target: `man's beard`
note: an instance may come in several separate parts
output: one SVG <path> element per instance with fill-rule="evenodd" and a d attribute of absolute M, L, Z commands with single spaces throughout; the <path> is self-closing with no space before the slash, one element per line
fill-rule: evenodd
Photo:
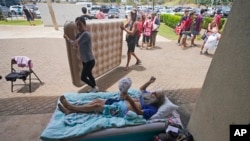
<path fill-rule="evenodd" d="M 158 107 L 162 105 L 163 104 L 165 100 L 164 95 L 159 95 L 159 98 L 153 97 L 152 98 L 151 94 L 144 94 L 142 95 L 145 105 L 150 105 Z"/>

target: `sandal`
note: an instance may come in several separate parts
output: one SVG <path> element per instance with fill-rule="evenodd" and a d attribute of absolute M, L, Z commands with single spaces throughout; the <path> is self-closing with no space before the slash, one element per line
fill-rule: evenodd
<path fill-rule="evenodd" d="M 124 70 L 125 71 L 129 70 L 129 67 L 125 67 Z"/>
<path fill-rule="evenodd" d="M 135 65 L 137 65 L 141 64 L 141 63 L 140 59 L 139 61 L 137 61 Z"/>
<path fill-rule="evenodd" d="M 198 46 L 197 45 L 197 44 L 191 44 L 190 47 Z"/>

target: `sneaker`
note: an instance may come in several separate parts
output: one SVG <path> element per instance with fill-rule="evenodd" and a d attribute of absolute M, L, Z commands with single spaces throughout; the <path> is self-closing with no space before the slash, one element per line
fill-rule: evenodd
<path fill-rule="evenodd" d="M 95 87 L 89 90 L 88 92 L 90 92 L 94 93 L 99 91 L 99 87 L 97 86 L 95 86 Z"/>
<path fill-rule="evenodd" d="M 179 43 L 176 44 L 179 46 L 181 46 L 181 44 Z"/>

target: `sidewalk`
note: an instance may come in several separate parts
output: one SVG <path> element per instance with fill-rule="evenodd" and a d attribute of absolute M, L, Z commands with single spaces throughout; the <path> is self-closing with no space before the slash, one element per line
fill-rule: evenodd
<path fill-rule="evenodd" d="M 73 86 L 71 79 L 67 57 L 65 42 L 63 38 L 63 28 L 59 28 L 59 31 L 55 31 L 53 27 L 48 27 L 36 26 L 32 27 L 8 26 L 0 26 L 0 54 L 1 58 L 0 67 L 0 75 L 4 76 L 10 72 L 10 57 L 17 55 L 26 55 L 33 59 L 34 65 L 34 70 L 39 77 L 45 83 L 41 85 L 37 82 L 32 83 L 32 93 L 28 92 L 26 87 L 17 86 L 13 93 L 10 89 L 10 83 L 3 78 L 0 82 L 0 129 L 1 141 L 40 141 L 39 136 L 49 121 L 55 108 L 58 97 L 65 92 L 81 92 L 87 90 L 86 86 L 79 88 Z M 128 71 L 123 71 L 126 61 L 126 55 L 127 49 L 125 40 L 123 44 L 122 61 L 119 67 L 97 79 L 97 83 L 100 87 L 102 91 L 117 91 L 117 82 L 121 77 L 128 76 L 133 80 L 132 88 L 138 88 L 153 75 L 157 78 L 156 82 L 148 89 L 153 89 L 162 88 L 170 99 L 179 106 L 185 123 L 186 124 L 198 97 L 209 66 L 212 59 L 211 56 L 205 56 L 199 54 L 200 47 L 190 47 L 183 49 L 176 45 L 176 41 L 168 40 L 158 35 L 157 40 L 156 48 L 151 50 L 142 50 L 137 47 L 135 52 L 142 61 L 142 65 L 134 65 L 136 59 L 132 58 L 130 64 L 131 69 Z M 201 45 L 201 42 L 196 43 Z"/>

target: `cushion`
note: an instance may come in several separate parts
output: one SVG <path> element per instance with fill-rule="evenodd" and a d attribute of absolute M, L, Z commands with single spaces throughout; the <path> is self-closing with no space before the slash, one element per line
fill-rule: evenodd
<path fill-rule="evenodd" d="M 165 96 L 165 100 L 164 104 L 160 106 L 156 114 L 155 114 L 149 119 L 161 119 L 165 118 L 170 115 L 173 111 L 177 109 L 179 106 L 176 105 L 171 102 L 168 98 L 168 97 Z"/>

